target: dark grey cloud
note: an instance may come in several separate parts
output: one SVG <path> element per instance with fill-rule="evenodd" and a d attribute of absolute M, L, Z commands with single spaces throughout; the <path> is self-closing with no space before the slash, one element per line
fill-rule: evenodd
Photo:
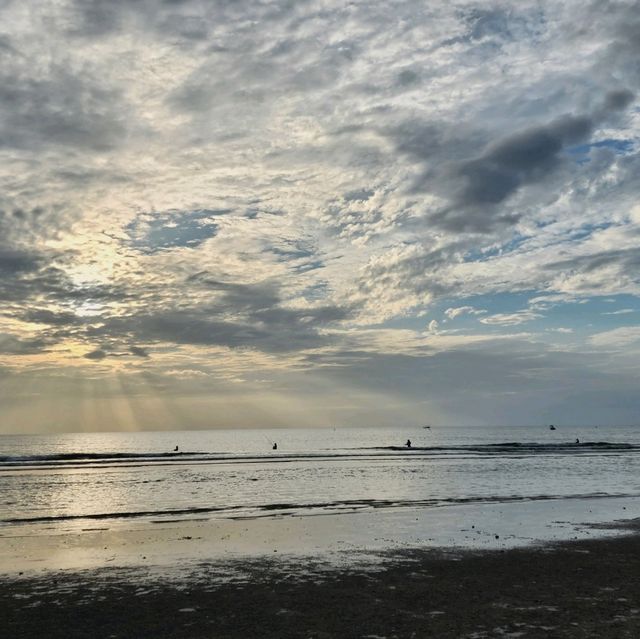
<path fill-rule="evenodd" d="M 43 262 L 42 256 L 30 251 L 24 249 L 4 247 L 0 246 L 0 273 L 6 277 L 35 271 L 39 269 Z"/>
<path fill-rule="evenodd" d="M 76 36 L 90 38 L 98 38 L 117 34 L 133 28 L 158 32 L 172 33 L 187 38 L 201 39 L 207 32 L 203 12 L 203 3 L 191 0 L 175 2 L 167 0 L 156 2 L 150 2 L 143 0 L 77 0 L 70 4 L 68 14 L 69 21 L 68 34 Z M 190 13 L 191 15 L 180 14 L 181 9 Z M 172 19 L 174 24 L 170 26 Z"/>
<path fill-rule="evenodd" d="M 456 206 L 474 206 L 501 203 L 523 185 L 543 178 L 559 164 L 561 151 L 569 145 L 584 141 L 593 131 L 593 121 L 587 116 L 564 116 L 547 125 L 531 128 L 506 137 L 489 146 L 479 158 L 463 162 L 454 169 L 452 177 L 456 183 L 453 198 Z"/>
<path fill-rule="evenodd" d="M 129 350 L 130 353 L 136 357 L 144 358 L 148 358 L 150 356 L 149 355 L 148 351 L 144 348 L 138 346 L 132 345 Z"/>
<path fill-rule="evenodd" d="M 116 340 L 110 340 L 109 343 L 84 354 L 83 357 L 86 359 L 99 362 L 107 358 L 118 358 L 130 356 L 143 359 L 149 358 L 149 354 L 146 349 L 133 345 L 122 351 L 121 344 Z"/>
<path fill-rule="evenodd" d="M 0 354 L 9 355 L 28 355 L 46 352 L 51 345 L 51 341 L 39 337 L 32 339 L 22 339 L 13 335 L 4 333 L 0 333 Z"/>
<path fill-rule="evenodd" d="M 265 142 L 265 148 L 273 147 L 265 135 L 265 124 L 289 113 L 295 117 L 306 108 L 299 102 L 309 95 L 314 101 L 314 116 L 320 122 L 324 116 L 331 116 L 332 101 L 322 97 L 322 92 L 332 93 L 347 75 L 362 53 L 360 38 L 351 36 L 342 26 L 340 18 L 343 14 L 347 20 L 351 12 L 350 7 L 327 9 L 312 2 L 240 3 L 232 8 L 225 3 L 206 17 L 213 30 L 206 53 L 185 79 L 166 96 L 166 105 L 176 113 L 189 118 L 188 126 L 184 127 L 186 143 L 209 141 L 232 144 Z M 333 31 L 335 37 L 330 40 L 317 35 Z M 220 24 L 234 24 L 238 27 L 234 29 L 219 29 Z M 274 145 L 274 157 L 280 145 Z"/>
<path fill-rule="evenodd" d="M 27 308 L 25 312 L 20 315 L 21 319 L 28 322 L 35 323 L 46 324 L 52 326 L 70 326 L 85 323 L 87 319 L 84 319 L 72 312 L 58 311 L 54 311 L 44 308 Z"/>
<path fill-rule="evenodd" d="M 104 359 L 108 356 L 107 352 L 101 349 L 96 349 L 92 351 L 87 353 L 83 357 L 90 360 L 100 361 Z"/>
<path fill-rule="evenodd" d="M 8 34 L 4 33 L 0 35 L 0 54 L 6 55 L 9 54 L 16 54 L 17 52 L 13 44 L 11 39 Z"/>
<path fill-rule="evenodd" d="M 591 22 L 587 29 L 592 25 L 596 25 L 600 37 L 609 37 L 609 42 L 600 66 L 604 73 L 614 68 L 616 77 L 621 77 L 636 89 L 640 88 L 640 71 L 637 64 L 637 57 L 640 52 L 640 3 L 634 0 L 630 1 L 622 0 L 605 0 L 601 2 L 593 2 L 588 8 L 583 19 Z"/>
<path fill-rule="evenodd" d="M 63 267 L 75 256 L 64 252 L 27 250 L 20 248 L 0 248 L 0 301 L 4 306 L 3 315 L 25 322 L 44 325 L 40 330 L 38 339 L 44 340 L 47 345 L 60 342 L 70 337 L 83 340 L 90 325 L 100 321 L 100 312 L 107 313 L 109 304 L 121 304 L 133 301 L 142 301 L 149 292 L 147 285 L 141 284 L 134 289 L 119 284 L 99 285 L 80 285 L 73 282 Z M 82 316 L 80 309 L 91 308 L 94 314 Z M 102 309 L 95 315 L 95 308 Z"/>
<path fill-rule="evenodd" d="M 281 284 L 271 280 L 254 284 L 247 284 L 235 282 L 224 282 L 209 277 L 205 273 L 192 276 L 189 281 L 198 282 L 208 290 L 217 292 L 215 298 L 207 302 L 207 310 L 216 314 L 227 313 L 231 315 L 242 314 L 259 325 L 272 330 L 289 330 L 297 326 L 314 331 L 319 326 L 346 319 L 350 316 L 350 308 L 338 306 L 313 306 L 305 308 L 290 308 L 283 304 Z"/>
<path fill-rule="evenodd" d="M 410 118 L 391 128 L 387 133 L 395 144 L 397 151 L 420 161 L 427 161 L 442 157 L 445 152 L 445 158 L 450 159 L 461 153 L 468 152 L 469 147 L 473 148 L 473 143 L 479 145 L 483 139 L 470 139 L 468 135 L 459 135 L 452 127 L 442 123 L 428 122 L 414 118 Z"/>
<path fill-rule="evenodd" d="M 624 109 L 631 104 L 635 96 L 634 92 L 628 89 L 619 89 L 610 91 L 606 96 L 604 104 L 604 112 L 616 111 Z"/>
<path fill-rule="evenodd" d="M 73 6 L 77 23 L 71 27 L 70 32 L 76 35 L 82 35 L 88 37 L 96 37 L 101 36 L 118 31 L 123 23 L 123 19 L 122 12 L 126 7 L 125 3 L 115 0 L 112 2 L 105 2 L 101 0 L 86 0 L 88 1 L 75 3 Z M 130 3 L 134 7 L 138 4 L 143 4 L 136 2 Z"/>
<path fill-rule="evenodd" d="M 280 303 L 279 287 L 273 280 L 256 284 L 248 284 L 236 282 L 228 282 L 219 280 L 212 277 L 206 272 L 191 275 L 187 281 L 201 285 L 207 290 L 216 292 L 216 305 L 219 311 L 227 308 L 232 312 L 240 311 L 245 312 L 253 312 L 272 308 Z"/>
<path fill-rule="evenodd" d="M 452 393 L 460 400 L 464 394 L 472 394 L 476 397 L 500 389 L 504 392 L 527 391 L 541 392 L 549 389 L 562 373 L 575 367 L 586 358 L 580 354 L 558 354 L 541 352 L 540 346 L 517 339 L 513 344 L 493 341 L 478 345 L 461 345 L 458 349 L 438 352 L 425 347 L 423 353 L 417 352 L 411 355 L 372 353 L 347 351 L 315 356 L 314 362 L 323 364 L 322 369 L 343 383 L 356 380 L 362 385 L 374 390 L 392 392 L 414 398 L 420 397 L 434 399 Z M 549 375 L 531 375 L 530 371 L 539 371 L 546 369 Z"/>
<path fill-rule="evenodd" d="M 409 87 L 420 83 L 421 77 L 419 71 L 414 69 L 408 68 L 399 72 L 397 76 L 397 83 L 402 87 Z"/>
<path fill-rule="evenodd" d="M 59 255 L 52 251 L 28 249 L 21 246 L 9 244 L 0 245 L 0 301 L 22 303 L 26 306 L 38 300 L 42 304 L 45 299 L 52 299 L 61 295 L 65 289 L 71 289 L 72 287 L 67 277 L 61 269 L 51 264 Z"/>
<path fill-rule="evenodd" d="M 569 258 L 551 262 L 545 265 L 545 270 L 554 271 L 566 274 L 591 274 L 613 266 L 621 279 L 634 280 L 640 283 L 640 248 L 633 248 L 629 249 L 612 249 Z"/>
<path fill-rule="evenodd" d="M 217 0 L 213 2 L 202 0 L 74 0 L 69 4 L 68 18 L 69 24 L 68 33 L 74 36 L 90 38 L 105 37 L 132 30 L 145 32 L 183 44 L 193 43 L 197 44 L 210 38 L 220 24 L 236 24 L 239 32 L 254 28 L 253 19 L 266 24 L 294 15 L 298 7 L 309 4 L 308 0 L 277 2 L 234 0 Z M 251 16 L 252 20 L 247 20 L 247 16 Z"/>
<path fill-rule="evenodd" d="M 507 205 L 510 199 L 525 187 L 548 181 L 552 182 L 557 175 L 571 165 L 565 152 L 573 146 L 588 141 L 598 126 L 606 122 L 630 105 L 634 98 L 633 92 L 625 88 L 611 90 L 604 95 L 600 105 L 593 113 L 580 115 L 563 115 L 545 124 L 530 126 L 492 141 L 482 143 L 487 134 L 480 131 L 472 132 L 466 137 L 446 123 L 440 124 L 410 120 L 392 130 L 391 135 L 396 142 L 398 151 L 415 159 L 424 167 L 410 189 L 413 194 L 432 192 L 442 197 L 449 203 L 428 217 L 430 222 L 449 231 L 485 233 L 516 223 L 522 215 L 516 210 L 510 210 Z"/>
<path fill-rule="evenodd" d="M 68 232 L 75 219 L 74 213 L 69 210 L 69 205 L 56 202 L 43 205 L 34 205 L 31 196 L 33 189 L 38 190 L 39 178 L 27 179 L 26 184 L 27 197 L 16 193 L 15 180 L 24 178 L 19 171 L 9 170 L 10 181 L 5 180 L 5 190 L 0 189 L 0 252 L 14 252 L 29 255 L 36 260 L 51 262 L 52 249 L 44 250 L 42 244 L 46 240 L 59 239 L 63 233 Z M 13 157 L 10 152 L 7 157 Z"/>
<path fill-rule="evenodd" d="M 86 328 L 87 339 L 110 340 L 115 344 L 124 340 L 147 343 L 165 343 L 250 349 L 272 352 L 292 352 L 318 347 L 328 343 L 328 339 L 321 331 L 349 317 L 349 309 L 328 305 L 306 308 L 289 308 L 283 305 L 278 286 L 271 282 L 253 285 L 217 281 L 204 274 L 198 274 L 189 279 L 193 298 L 196 287 L 200 287 L 200 293 L 208 292 L 209 296 L 202 299 L 199 305 L 177 308 L 162 308 L 115 317 L 104 317 L 100 323 Z"/>
<path fill-rule="evenodd" d="M 46 63 L 41 67 L 27 64 L 21 58 L 18 64 L 0 66 L 0 148 L 37 150 L 47 147 L 74 147 L 100 152 L 111 149 L 123 141 L 128 129 L 128 108 L 119 89 L 107 84 L 86 66 L 73 68 L 63 63 Z"/>
<path fill-rule="evenodd" d="M 354 201 L 359 202 L 363 202 L 367 201 L 375 195 L 375 190 L 364 188 L 347 192 L 343 195 L 343 199 L 348 202 Z"/>
<path fill-rule="evenodd" d="M 254 326 L 237 321 L 226 321 L 212 318 L 209 309 L 192 309 L 188 310 L 160 311 L 156 313 L 134 315 L 124 318 L 114 318 L 106 321 L 103 326 L 94 330 L 99 337 L 125 335 L 151 342 L 166 342 L 185 345 L 238 347 L 255 348 L 269 338 L 269 333 Z"/>
<path fill-rule="evenodd" d="M 315 375 L 319 375 L 335 386 L 348 388 L 350 392 L 386 393 L 415 405 L 423 405 L 426 401 L 432 409 L 439 408 L 456 423 L 495 423 L 516 424 L 547 423 L 561 415 L 561 419 L 569 422 L 596 423 L 610 419 L 617 400 L 626 405 L 618 414 L 620 421 L 632 422 L 631 415 L 640 408 L 640 402 L 634 389 L 638 378 L 627 371 L 613 370 L 607 358 L 591 352 L 574 352 L 548 348 L 543 344 L 517 339 L 462 345 L 444 352 L 425 348 L 422 353 L 417 350 L 413 355 L 374 353 L 347 347 L 328 353 L 304 355 Z M 595 398 L 591 396 L 594 389 L 598 389 Z"/>

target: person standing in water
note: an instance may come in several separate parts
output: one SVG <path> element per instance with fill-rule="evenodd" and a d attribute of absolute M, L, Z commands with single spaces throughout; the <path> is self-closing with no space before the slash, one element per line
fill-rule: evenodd
<path fill-rule="evenodd" d="M 274 442 L 272 446 L 272 450 L 277 450 L 278 447 L 276 442 Z"/>
<path fill-rule="evenodd" d="M 411 448 L 412 444 L 411 445 L 411 441 L 409 438 L 406 443 L 406 447 L 409 448 Z"/>

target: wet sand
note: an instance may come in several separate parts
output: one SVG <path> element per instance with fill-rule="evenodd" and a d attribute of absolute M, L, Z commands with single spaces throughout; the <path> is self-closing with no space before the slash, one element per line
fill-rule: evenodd
<path fill-rule="evenodd" d="M 594 637 L 640 637 L 640 526 L 636 519 L 625 536 L 548 544 L 543 546 L 485 551 L 458 551 L 418 550 L 379 554 L 377 568 L 328 565 L 321 561 L 285 558 L 225 561 L 196 565 L 190 575 L 177 579 L 139 567 L 82 571 L 60 571 L 4 577 L 0 585 L 0 614 L 4 637 L 206 637 L 405 638 L 414 637 Z"/>
<path fill-rule="evenodd" d="M 0 576 L 65 570 L 74 571 L 110 568 L 157 567 L 173 573 L 188 570 L 194 564 L 286 555 L 323 557 L 339 565 L 370 563 L 371 553 L 395 552 L 413 548 L 464 548 L 478 550 L 498 550 L 547 542 L 589 538 L 595 535 L 594 524 L 624 519 L 640 518 L 640 503 L 633 497 L 617 498 L 608 497 L 595 499 L 534 500 L 519 502 L 468 504 L 438 508 L 375 508 L 337 513 L 275 515 L 264 517 L 174 519 L 170 518 L 64 522 L 60 524 L 13 525 L 0 528 Z"/>

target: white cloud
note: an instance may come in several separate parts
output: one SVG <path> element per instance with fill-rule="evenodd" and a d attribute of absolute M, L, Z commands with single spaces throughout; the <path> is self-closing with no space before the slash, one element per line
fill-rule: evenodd
<path fill-rule="evenodd" d="M 634 309 L 632 309 L 627 308 L 611 312 L 607 312 L 601 313 L 604 315 L 623 315 L 638 312 Z"/>
<path fill-rule="evenodd" d="M 541 315 L 530 310 L 523 310 L 517 312 L 496 314 L 481 318 L 480 320 L 483 324 L 501 326 L 510 326 L 522 324 L 542 317 Z"/>
<path fill-rule="evenodd" d="M 616 349 L 624 349 L 633 346 L 640 346 L 640 327 L 636 326 L 626 326 L 595 334 L 590 337 L 590 343 L 597 347 Z"/>
<path fill-rule="evenodd" d="M 462 307 L 447 308 L 444 313 L 446 317 L 450 319 L 454 319 L 459 316 L 466 314 L 474 315 L 478 315 L 486 313 L 488 311 L 481 309 L 477 309 L 472 306 L 460 306 Z"/>
<path fill-rule="evenodd" d="M 214 378 L 219 393 L 235 392 L 225 380 L 271 379 L 281 384 L 285 372 L 314 371 L 323 353 L 351 353 L 350 357 L 417 357 L 464 349 L 457 365 L 464 369 L 471 349 L 489 339 L 480 333 L 448 335 L 434 319 L 425 335 L 423 317 L 446 303 L 443 323 L 470 314 L 491 328 L 500 349 L 513 340 L 508 328 L 534 320 L 553 308 L 595 296 L 640 295 L 638 189 L 640 118 L 629 102 L 638 85 L 637 43 L 628 28 L 636 3 L 524 2 L 336 2 L 94 2 L 35 2 L 2 4 L 0 124 L 0 292 L 7 337 L 0 370 L 50 377 L 81 372 L 101 378 L 112 373 L 165 388 L 200 391 Z M 527 294 L 528 309 L 496 314 L 492 295 Z M 301 392 L 301 382 L 289 379 L 283 396 Z M 388 322 L 403 322 L 415 328 L 390 332 Z M 614 339 L 601 333 L 585 349 Z M 475 296 L 483 296 L 482 309 L 467 304 Z"/>

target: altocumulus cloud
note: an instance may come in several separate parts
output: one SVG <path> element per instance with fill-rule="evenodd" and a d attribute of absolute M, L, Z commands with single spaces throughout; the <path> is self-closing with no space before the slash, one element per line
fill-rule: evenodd
<path fill-rule="evenodd" d="M 0 47 L 0 370 L 5 381 L 0 400 L 11 401 L 14 422 L 42 429 L 52 401 L 73 403 L 89 391 L 116 402 L 130 396 L 171 403 L 137 424 L 95 424 L 91 427 L 153 427 L 159 415 L 183 414 L 186 427 L 241 424 L 243 412 L 223 406 L 249 405 L 270 425 L 281 424 L 281 407 L 300 406 L 285 423 L 363 423 L 370 419 L 449 421 L 580 419 L 626 420 L 639 403 L 633 390 L 640 379 L 634 321 L 640 287 L 638 184 L 639 3 L 632 1 L 429 2 L 261 2 L 37 0 L 2 3 Z M 620 400 L 609 416 L 580 390 L 584 385 Z M 39 387 L 38 400 L 21 403 L 18 387 Z"/>

